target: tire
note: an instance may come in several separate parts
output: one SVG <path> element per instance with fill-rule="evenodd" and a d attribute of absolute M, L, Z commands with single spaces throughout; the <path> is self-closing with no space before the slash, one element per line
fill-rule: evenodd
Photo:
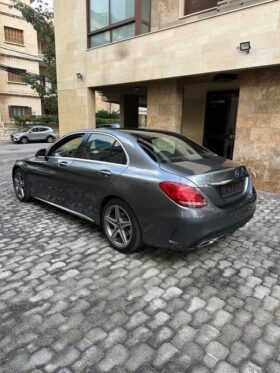
<path fill-rule="evenodd" d="M 133 211 L 128 204 L 121 200 L 116 198 L 109 201 L 105 206 L 102 213 L 102 227 L 105 235 L 113 248 L 120 252 L 125 253 L 133 252 L 142 246 L 142 236 L 140 226 L 135 215 Z"/>
<path fill-rule="evenodd" d="M 24 137 L 21 138 L 20 141 L 21 144 L 27 144 L 29 142 L 28 138 L 24 136 Z"/>
<path fill-rule="evenodd" d="M 54 141 L 54 137 L 52 136 L 48 136 L 47 139 L 48 144 L 49 143 L 53 143 Z"/>
<path fill-rule="evenodd" d="M 24 202 L 28 202 L 32 199 L 31 197 L 27 179 L 24 173 L 21 169 L 18 168 L 14 171 L 13 176 L 13 183 L 15 192 L 17 197 L 19 201 Z"/>

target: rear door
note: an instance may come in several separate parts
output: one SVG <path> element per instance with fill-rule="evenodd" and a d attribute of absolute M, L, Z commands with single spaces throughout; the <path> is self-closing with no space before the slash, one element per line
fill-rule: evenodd
<path fill-rule="evenodd" d="M 102 198 L 107 194 L 111 184 L 116 180 L 116 178 L 124 172 L 128 165 L 128 158 L 124 148 L 118 140 L 112 135 L 104 133 L 91 133 L 78 150 L 71 166 L 72 178 L 71 186 L 70 201 L 80 201 L 75 207 L 75 211 L 83 214 L 98 222 L 100 205 Z"/>

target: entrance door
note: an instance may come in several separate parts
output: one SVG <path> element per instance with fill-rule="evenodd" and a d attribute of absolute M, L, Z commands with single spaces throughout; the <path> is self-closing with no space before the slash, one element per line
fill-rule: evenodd
<path fill-rule="evenodd" d="M 234 143 L 237 115 L 239 95 L 239 91 L 232 91 L 228 92 L 212 92 L 208 93 L 207 100 L 205 121 L 203 145 L 215 153 L 223 157 L 231 159 L 233 158 Z"/>

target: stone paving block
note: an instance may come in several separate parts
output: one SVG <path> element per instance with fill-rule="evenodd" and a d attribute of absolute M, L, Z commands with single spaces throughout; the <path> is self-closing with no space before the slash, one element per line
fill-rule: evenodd
<path fill-rule="evenodd" d="M 128 358 L 129 356 L 128 351 L 124 346 L 119 344 L 115 346 L 110 350 L 106 353 L 105 358 L 100 361 L 98 365 L 98 369 L 100 369 L 100 371 L 107 372 L 111 371 L 115 366 L 123 366 Z"/>
<path fill-rule="evenodd" d="M 252 356 L 253 361 L 260 366 L 263 366 L 269 359 L 273 358 L 274 354 L 274 346 L 266 342 L 261 339 L 262 340 L 257 341 L 257 342 L 254 348 L 255 353 Z"/>
<path fill-rule="evenodd" d="M 278 373 L 280 352 L 280 278 L 279 224 L 280 197 L 259 193 L 258 210 L 253 219 L 247 225 L 211 247 L 178 253 L 149 248 L 127 255 L 112 250 L 98 227 L 37 201 L 26 204 L 17 200 L 12 189 L 11 174 L 13 162 L 0 159 L 0 200 L 1 207 L 0 226 L 0 372 L 23 373 L 93 373 L 110 372 L 115 373 L 168 373 L 172 372 L 181 373 Z"/>
<path fill-rule="evenodd" d="M 135 372 L 139 367 L 143 365 L 147 362 L 151 360 L 155 352 L 154 351 L 151 347 L 145 344 L 141 344 L 135 348 L 131 353 L 131 355 L 128 361 L 126 362 L 125 367 L 131 372 Z"/>
<path fill-rule="evenodd" d="M 155 367 L 159 368 L 161 367 L 173 357 L 178 351 L 176 347 L 169 343 L 165 343 L 160 347 L 156 353 L 156 355 L 155 359 L 153 363 Z"/>

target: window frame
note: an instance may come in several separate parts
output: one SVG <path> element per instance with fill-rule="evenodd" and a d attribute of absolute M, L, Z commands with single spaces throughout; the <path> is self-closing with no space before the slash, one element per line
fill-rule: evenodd
<path fill-rule="evenodd" d="M 60 158 L 79 161 L 86 162 L 92 162 L 96 164 L 106 164 L 123 167 L 128 167 L 130 162 L 130 158 L 127 151 L 124 146 L 119 139 L 115 136 L 104 132 L 95 131 L 93 132 L 77 132 L 70 135 L 69 134 L 63 137 L 51 147 L 46 155 L 46 157 L 59 159 Z M 89 138 L 89 137 L 94 134 L 99 135 L 103 135 L 108 136 L 112 138 L 120 144 L 125 154 L 126 158 L 126 164 L 113 163 L 104 161 L 91 160 L 82 158 L 70 157 L 57 157 L 49 155 L 52 151 L 53 148 L 58 145 L 69 137 L 69 138 L 73 137 L 77 135 L 81 135 L 85 136 L 79 147 L 83 145 Z"/>
<path fill-rule="evenodd" d="M 22 75 L 12 72 L 8 71 L 8 83 L 13 83 L 26 85 L 26 84 L 22 79 Z M 16 69 L 19 71 L 26 74 L 26 70 L 22 69 Z M 12 79 L 16 77 L 17 76 L 20 78 Z"/>
<path fill-rule="evenodd" d="M 32 115 L 32 107 L 19 105 L 10 105 L 8 106 L 9 112 L 9 118 L 14 118 L 14 116 L 23 115 Z M 23 114 L 12 114 L 13 107 L 14 109 L 15 107 L 18 108 L 25 108 L 27 109 L 27 113 Z"/>
<path fill-rule="evenodd" d="M 85 144 L 90 140 L 91 136 L 101 136 L 108 137 L 112 143 L 111 146 L 110 151 L 112 150 L 116 143 L 120 146 L 125 156 L 125 163 L 110 162 L 105 160 L 100 161 L 98 160 L 89 159 L 81 158 L 76 158 L 80 160 L 95 162 L 96 163 L 115 165 L 120 166 L 127 166 L 128 164 L 128 155 L 124 147 L 119 139 L 118 139 L 114 136 L 110 134 L 102 132 L 93 132 L 88 134 L 83 143 L 81 146 Z"/>
<path fill-rule="evenodd" d="M 76 133 L 72 133 L 74 134 L 67 135 L 62 138 L 52 146 L 51 146 L 46 155 L 47 158 L 58 159 L 62 158 L 63 159 L 72 159 L 70 160 L 79 159 L 77 158 L 71 157 L 55 156 L 50 154 L 54 151 L 55 151 L 62 146 L 68 142 L 77 138 L 81 137 L 83 139 L 82 140 L 75 152 L 75 155 L 78 149 L 84 142 L 87 137 L 86 133 L 84 132 L 80 132 Z"/>
<path fill-rule="evenodd" d="M 150 22 L 147 21 L 142 18 L 142 0 L 135 0 L 135 13 L 134 17 L 131 17 L 122 21 L 117 22 L 111 24 L 111 0 L 109 0 L 109 25 L 94 31 L 91 31 L 90 26 L 90 1 L 92 0 L 87 0 L 87 45 L 88 49 L 100 47 L 99 46 L 91 47 L 90 41 L 91 37 L 105 32 L 109 32 L 110 36 L 110 40 L 108 43 L 100 45 L 101 46 L 105 46 L 117 41 L 112 41 L 112 30 L 125 26 L 130 25 L 134 23 L 135 25 L 135 36 L 140 35 L 142 30 L 141 26 L 144 24 L 150 28 L 151 28 L 151 12 L 152 4 L 150 6 Z M 118 41 L 129 39 L 125 38 Z"/>
<path fill-rule="evenodd" d="M 24 46 L 24 30 L 13 27 L 8 26 L 4 26 L 4 39 L 5 43 L 8 43 L 20 46 Z M 20 36 L 21 35 L 19 39 L 22 40 L 22 44 L 21 42 L 12 41 L 7 39 L 8 30 L 12 30 L 15 31 L 20 32 Z"/>
<path fill-rule="evenodd" d="M 212 6 L 208 8 L 203 9 L 195 12 L 189 12 L 187 11 L 188 7 L 188 2 L 191 0 L 184 0 L 184 16 L 190 16 L 201 13 L 206 12 L 210 10 L 216 9 L 217 7 L 218 0 L 216 2 L 216 6 Z"/>

